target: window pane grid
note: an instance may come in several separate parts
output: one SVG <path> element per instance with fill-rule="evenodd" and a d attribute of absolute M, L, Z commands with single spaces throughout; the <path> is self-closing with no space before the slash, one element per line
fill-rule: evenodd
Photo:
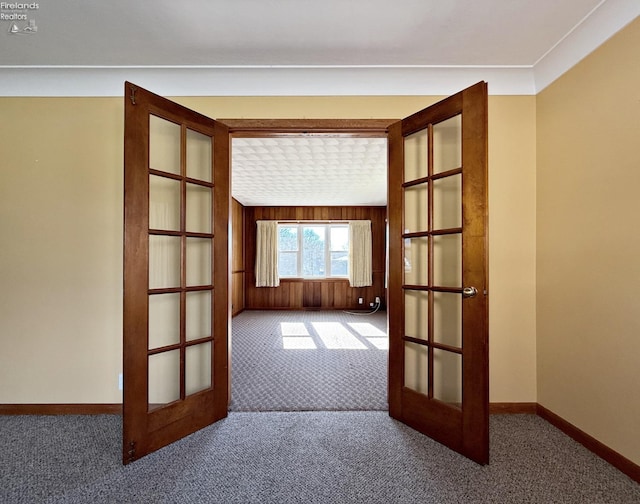
<path fill-rule="evenodd" d="M 148 391 L 149 411 L 176 400 L 184 400 L 187 395 L 211 387 L 212 318 L 213 260 L 213 198 L 214 192 L 212 148 L 213 139 L 209 136 L 189 129 L 183 125 L 151 115 L 150 121 L 161 130 L 151 134 L 161 141 L 149 140 L 156 147 L 150 155 L 149 178 L 149 272 L 149 310 L 150 340 L 148 345 L 149 373 Z M 171 149 L 165 148 L 162 141 L 167 136 L 171 137 Z"/>
<path fill-rule="evenodd" d="M 348 224 L 329 224 L 308 222 L 304 224 L 279 224 L 278 229 L 279 262 L 278 267 L 280 278 L 346 278 L 348 274 L 349 234 Z"/>
<path fill-rule="evenodd" d="M 405 155 L 403 194 L 403 234 L 404 268 L 403 289 L 405 297 L 405 323 L 404 327 L 405 359 L 405 385 L 429 396 L 461 408 L 462 394 L 462 277 L 462 204 L 461 115 L 435 124 L 428 124 L 422 131 L 404 139 Z M 416 357 L 419 350 L 424 364 Z M 414 351 L 415 344 L 424 347 Z"/>

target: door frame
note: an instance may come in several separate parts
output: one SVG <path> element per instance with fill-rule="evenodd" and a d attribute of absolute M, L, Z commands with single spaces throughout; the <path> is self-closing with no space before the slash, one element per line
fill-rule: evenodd
<path fill-rule="evenodd" d="M 332 119 L 218 119 L 229 127 L 231 151 L 233 137 L 253 138 L 270 137 L 278 137 L 296 135 L 310 135 L 333 134 L 337 136 L 354 137 L 383 137 L 389 140 L 391 126 L 401 121 L 400 119 Z M 485 254 L 484 276 L 486 281 L 482 287 L 484 291 L 479 294 L 485 296 L 488 288 L 488 255 Z M 386 257 L 385 276 L 389 278 L 389 254 L 390 248 L 389 237 L 387 231 L 386 244 Z M 474 458 L 477 462 L 488 463 L 488 452 L 483 452 Z M 489 411 L 488 382 L 484 388 L 486 392 L 482 399 L 486 406 L 483 410 Z M 387 373 L 389 377 L 387 394 L 391 403 L 390 391 L 391 379 L 389 375 L 389 364 L 387 364 Z M 484 374 L 488 378 L 488 363 L 485 358 L 480 365 L 485 367 Z M 488 333 L 488 311 L 484 316 L 484 324 Z M 387 230 L 388 232 L 390 209 L 387 200 Z M 438 106 L 443 100 L 436 100 L 425 109 L 434 105 Z M 233 176 L 233 163 L 231 154 L 230 159 L 231 178 Z M 389 296 L 387 290 L 387 303 L 395 302 Z M 390 157 L 387 161 L 387 175 L 390 169 Z M 482 446 L 488 446 L 488 432 L 486 432 L 487 440 Z M 389 331 L 390 319 L 387 315 L 387 326 Z M 422 112 L 416 112 L 409 117 L 415 116 Z M 485 230 L 485 238 L 488 242 L 488 235 Z M 229 376 L 230 383 L 233 377 Z M 456 93 L 462 95 L 463 91 Z M 231 371 L 232 362 L 229 367 Z"/>
<path fill-rule="evenodd" d="M 237 137 L 273 137 L 299 135 L 305 135 L 309 136 L 331 134 L 347 137 L 380 137 L 389 138 L 389 127 L 400 119 L 261 119 L 214 119 L 229 129 L 229 148 L 232 149 L 232 138 Z M 231 358 L 231 329 L 228 333 L 228 363 L 227 374 L 229 395 L 230 399 L 232 365 Z M 229 155 L 229 175 L 233 178 L 233 167 L 232 156 Z M 388 263 L 389 246 L 387 236 L 386 243 Z M 228 292 L 229 307 L 232 293 L 230 288 Z M 385 276 L 389 276 L 388 265 L 385 268 Z M 232 258 L 230 254 L 228 264 L 230 270 Z M 229 308 L 228 319 L 229 323 L 232 318 Z M 387 159 L 387 173 L 389 170 L 389 159 Z M 389 213 L 389 208 L 387 203 L 387 220 Z M 229 193 L 230 198 L 234 197 Z M 387 374 L 389 369 L 387 365 Z"/>
<path fill-rule="evenodd" d="M 398 121 L 398 119 L 264 119 L 230 119 L 222 118 L 216 120 L 229 127 L 230 145 L 230 154 L 229 159 L 231 180 L 233 180 L 233 162 L 232 158 L 233 138 L 273 138 L 289 136 L 308 136 L 332 134 L 342 137 L 379 138 L 388 138 L 388 129 L 390 125 Z M 228 374 L 229 402 L 231 402 L 232 372 L 233 364 L 229 350 Z M 385 276 L 388 275 L 387 268 L 388 261 L 385 256 Z M 231 283 L 228 295 L 233 296 L 233 285 Z M 388 256 L 388 245 L 386 237 L 385 242 L 387 249 L 386 255 Z M 387 173 L 389 169 L 389 161 L 387 157 Z M 230 264 L 233 259 L 231 253 L 229 257 Z M 233 333 L 229 330 L 229 339 Z M 231 341 L 228 348 L 232 347 Z"/>
<path fill-rule="evenodd" d="M 389 126 L 399 119 L 270 119 L 230 119 L 222 118 L 216 120 L 228 126 L 231 137 L 274 137 L 290 135 L 303 135 L 328 134 L 332 133 L 347 137 L 386 137 Z"/>

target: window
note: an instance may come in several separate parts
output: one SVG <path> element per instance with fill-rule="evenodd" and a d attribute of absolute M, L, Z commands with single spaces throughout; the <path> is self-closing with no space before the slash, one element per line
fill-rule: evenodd
<path fill-rule="evenodd" d="M 309 278 L 348 277 L 349 237 L 348 224 L 320 224 L 308 223 L 306 224 L 278 224 L 278 243 L 279 249 L 278 266 L 280 278 Z"/>

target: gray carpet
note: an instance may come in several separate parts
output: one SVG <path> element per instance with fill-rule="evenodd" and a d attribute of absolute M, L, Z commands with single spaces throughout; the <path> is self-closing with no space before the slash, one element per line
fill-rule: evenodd
<path fill-rule="evenodd" d="M 617 503 L 640 503 L 640 486 L 536 416 L 524 415 L 496 416 L 491 417 L 491 465 L 481 467 L 389 418 L 385 412 L 276 412 L 272 413 L 232 413 L 229 417 L 124 468 L 120 463 L 121 418 L 117 416 L 0 416 L 0 502 L 13 504 L 56 503 L 375 503 Z"/>
<path fill-rule="evenodd" d="M 387 375 L 388 339 L 386 335 L 386 312 L 379 312 L 372 315 L 350 315 L 341 311 L 245 311 L 232 319 L 232 396 L 230 411 L 387 410 Z"/>

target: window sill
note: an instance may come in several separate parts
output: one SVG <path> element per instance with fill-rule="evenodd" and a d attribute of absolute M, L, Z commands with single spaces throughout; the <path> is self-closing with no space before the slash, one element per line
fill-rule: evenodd
<path fill-rule="evenodd" d="M 286 282 L 347 282 L 349 281 L 347 277 L 337 277 L 315 278 L 293 277 L 287 277 L 283 278 L 279 278 L 281 283 Z"/>

